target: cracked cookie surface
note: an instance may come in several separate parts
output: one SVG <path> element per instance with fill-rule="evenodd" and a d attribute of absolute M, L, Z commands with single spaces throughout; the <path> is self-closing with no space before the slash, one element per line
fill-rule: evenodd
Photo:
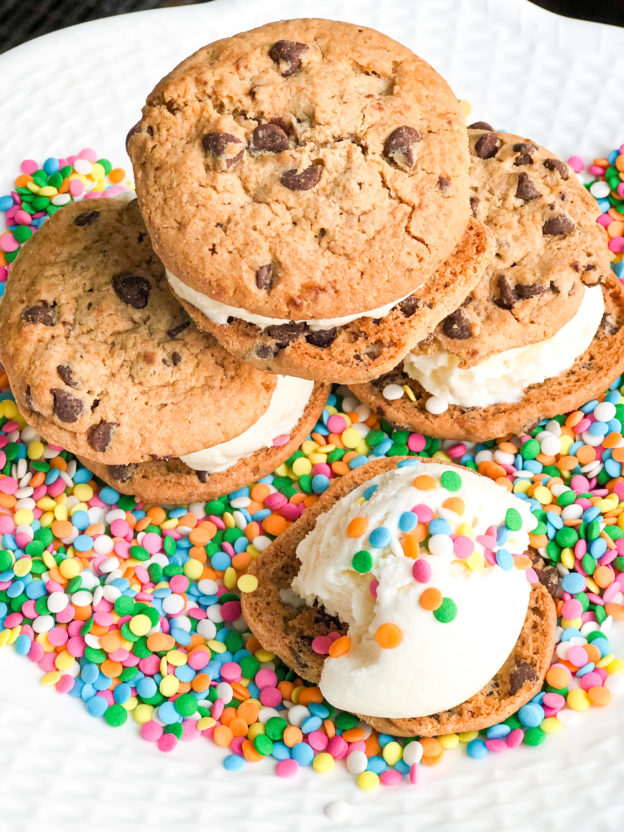
<path fill-rule="evenodd" d="M 496 244 L 482 280 L 465 299 L 462 306 L 440 323 L 430 339 L 416 349 L 415 353 L 449 352 L 459 356 L 463 366 L 471 366 L 498 352 L 544 340 L 552 336 L 573 317 L 583 298 L 583 287 L 602 283 L 610 271 L 605 231 L 595 222 L 600 209 L 569 166 L 548 150 L 525 138 L 493 130 L 469 129 L 471 206 L 474 215 L 487 225 L 495 237 Z"/>
<path fill-rule="evenodd" d="M 444 80 L 410 50 L 374 30 L 339 22 L 305 19 L 278 22 L 205 46 L 178 66 L 149 94 L 142 118 L 128 135 L 128 149 L 134 168 L 138 198 L 155 248 L 169 270 L 187 285 L 222 303 L 285 321 L 327 318 L 373 309 L 402 298 L 428 279 L 452 251 L 464 231 L 469 216 L 466 131 L 458 102 Z"/>
<path fill-rule="evenodd" d="M 0 356 L 18 405 L 27 421 L 49 441 L 108 464 L 121 464 L 189 453 L 228 440 L 250 427 L 267 408 L 277 379 L 240 362 L 195 327 L 169 291 L 162 265 L 154 253 L 136 202 L 100 198 L 97 202 L 69 204 L 49 219 L 23 249 L 12 270 L 0 308 Z"/>

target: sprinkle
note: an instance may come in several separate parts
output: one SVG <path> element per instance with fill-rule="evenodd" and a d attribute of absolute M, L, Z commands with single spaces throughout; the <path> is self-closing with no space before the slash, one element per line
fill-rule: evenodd
<path fill-rule="evenodd" d="M 383 526 L 372 530 L 369 536 L 369 544 L 375 548 L 382 548 L 390 544 L 392 537 L 390 530 Z"/>
<path fill-rule="evenodd" d="M 434 611 L 439 609 L 443 602 L 443 596 L 439 589 L 433 587 L 429 587 L 423 591 L 419 598 L 419 604 L 424 610 Z"/>
<path fill-rule="evenodd" d="M 378 627 L 375 634 L 375 638 L 380 647 L 387 649 L 392 649 L 397 647 L 403 640 L 403 634 L 401 630 L 397 625 L 390 623 L 385 623 Z"/>
<path fill-rule="evenodd" d="M 443 597 L 441 603 L 434 611 L 434 615 L 437 620 L 443 623 L 448 623 L 453 621 L 457 615 L 457 607 L 454 601 L 451 598 Z"/>
<path fill-rule="evenodd" d="M 359 516 L 350 521 L 347 527 L 347 536 L 351 538 L 355 538 L 363 536 L 366 532 L 368 528 L 368 519 L 365 517 Z"/>
<path fill-rule="evenodd" d="M 366 550 L 361 550 L 356 552 L 352 559 L 352 568 L 359 573 L 366 573 L 373 567 L 373 558 L 370 552 Z"/>
<path fill-rule="evenodd" d="M 441 485 L 447 490 L 451 492 L 457 492 L 462 486 L 462 479 L 459 473 L 455 471 L 445 471 L 441 474 L 440 481 Z"/>

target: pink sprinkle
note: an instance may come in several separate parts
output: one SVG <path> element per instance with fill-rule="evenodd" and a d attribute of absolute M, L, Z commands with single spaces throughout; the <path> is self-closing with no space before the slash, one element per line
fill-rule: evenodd
<path fill-rule="evenodd" d="M 227 682 L 238 682 L 241 678 L 241 670 L 240 665 L 235 662 L 225 662 L 221 667 L 221 678 Z"/>
<path fill-rule="evenodd" d="M 174 593 L 184 593 L 189 587 L 189 582 L 188 578 L 184 575 L 175 575 L 169 581 L 171 589 Z"/>
<path fill-rule="evenodd" d="M 268 707 L 278 707 L 282 702 L 283 697 L 278 688 L 274 687 L 265 687 L 261 690 L 259 698 L 262 704 Z"/>
<path fill-rule="evenodd" d="M 141 545 L 151 554 L 156 554 L 160 552 L 162 548 L 162 538 L 158 534 L 151 532 L 144 534 L 141 540 Z M 187 580 L 187 587 L 188 585 L 188 579 L 184 578 Z M 177 577 L 185 577 L 183 576 L 174 576 Z"/>
<path fill-rule="evenodd" d="M 163 735 L 163 727 L 154 721 L 149 721 L 142 724 L 141 726 L 140 731 L 142 738 L 151 742 L 157 742 Z"/>
<path fill-rule="evenodd" d="M 466 446 L 463 444 L 459 444 L 451 447 L 446 452 L 450 457 L 454 459 L 461 458 L 466 452 Z"/>
<path fill-rule="evenodd" d="M 223 699 L 217 698 L 213 704 L 212 711 L 211 709 L 211 714 L 215 719 L 219 719 L 221 716 L 225 707 Z"/>
<path fill-rule="evenodd" d="M 197 727 L 197 722 L 191 719 L 183 720 L 182 726 L 183 730 L 182 736 L 182 740 L 189 741 L 195 739 L 199 736 L 199 730 Z"/>
<path fill-rule="evenodd" d="M 622 198 L 624 198 L 624 182 L 620 182 L 617 187 L 616 190 L 617 194 Z"/>
<path fill-rule="evenodd" d="M 146 675 L 152 676 L 159 671 L 160 665 L 160 658 L 155 654 L 146 657 L 139 662 L 139 669 Z"/>
<path fill-rule="evenodd" d="M 412 573 L 415 580 L 419 583 L 427 583 L 431 578 L 432 570 L 428 561 L 422 557 L 415 560 L 412 569 Z"/>
<path fill-rule="evenodd" d="M 596 594 L 595 593 L 587 592 L 587 596 L 589 601 L 600 606 L 604 606 L 605 602 L 603 598 Z"/>
<path fill-rule="evenodd" d="M 76 658 L 83 657 L 86 644 L 82 637 L 74 637 L 69 639 L 67 643 L 67 650 L 70 654 Z"/>
<path fill-rule="evenodd" d="M 129 655 L 128 651 L 122 648 L 119 649 L 108 654 L 109 658 L 113 661 L 124 662 L 126 661 Z"/>
<path fill-rule="evenodd" d="M 48 492 L 49 496 L 53 497 L 57 497 L 65 491 L 66 485 L 62 478 L 59 477 L 56 481 L 48 486 Z"/>
<path fill-rule="evenodd" d="M 581 677 L 580 682 L 582 688 L 587 691 L 592 687 L 602 685 L 602 678 L 597 672 L 593 671 L 588 673 Z"/>
<path fill-rule="evenodd" d="M 583 608 L 581 602 L 575 599 L 570 599 L 563 603 L 561 611 L 562 617 L 568 619 L 568 620 L 575 619 L 581 616 L 583 612 Z"/>
<path fill-rule="evenodd" d="M 603 600 L 605 604 L 610 603 L 621 590 L 621 588 L 618 581 L 613 581 L 606 589 L 603 594 Z"/>
<path fill-rule="evenodd" d="M 327 750 L 335 760 L 343 759 L 349 751 L 349 745 L 340 735 L 336 735 L 330 739 L 327 746 Z"/>
<path fill-rule="evenodd" d="M 372 596 L 376 599 L 377 597 L 377 589 L 379 585 L 379 581 L 376 579 L 374 579 L 370 581 L 369 590 Z"/>
<path fill-rule="evenodd" d="M 198 671 L 206 667 L 210 660 L 210 653 L 206 650 L 196 650 L 189 656 L 188 663 L 191 668 Z"/>
<path fill-rule="evenodd" d="M 169 752 L 173 750 L 177 744 L 177 739 L 175 735 L 171 733 L 164 734 L 164 733 L 157 742 L 157 745 L 160 751 L 165 752 Z"/>
<path fill-rule="evenodd" d="M 415 785 L 418 783 L 419 775 L 419 768 L 417 764 L 413 764 L 410 768 L 409 775 L 410 784 Z"/>
<path fill-rule="evenodd" d="M 419 504 L 412 508 L 412 512 L 416 514 L 420 523 L 429 523 L 433 518 L 433 510 L 427 505 L 423 504 Z"/>
<path fill-rule="evenodd" d="M 73 197 L 77 197 L 83 194 L 84 190 L 84 186 L 83 182 L 79 179 L 74 179 L 70 181 L 69 188 L 70 193 Z"/>
<path fill-rule="evenodd" d="M 524 738 L 524 734 L 521 729 L 517 728 L 512 730 L 506 737 L 506 743 L 509 748 L 515 748 L 521 744 Z"/>
<path fill-rule="evenodd" d="M 11 232 L 7 232 L 0 237 L 0 249 L 8 253 L 15 251 L 19 248 L 19 244 Z M 7 430 L 6 424 L 5 426 L 4 430 Z"/>
<path fill-rule="evenodd" d="M 15 223 L 21 225 L 31 225 L 32 221 L 31 215 L 22 210 L 17 210 L 14 217 Z"/>
<path fill-rule="evenodd" d="M 397 785 L 402 781 L 402 776 L 400 772 L 395 769 L 391 769 L 389 768 L 382 772 L 379 776 L 380 783 L 385 786 L 392 786 Z"/>
<path fill-rule="evenodd" d="M 485 744 L 489 751 L 498 752 L 508 749 L 507 744 L 505 740 L 501 738 L 491 738 L 485 740 Z"/>
<path fill-rule="evenodd" d="M 54 627 L 47 635 L 49 643 L 55 646 L 59 646 L 64 644 L 68 641 L 67 631 L 60 627 Z"/>
<path fill-rule="evenodd" d="M 496 536 L 485 534 L 487 535 L 478 535 L 476 538 L 477 542 L 484 547 L 489 548 L 495 547 L 497 545 Z"/>
<path fill-rule="evenodd" d="M 21 162 L 20 168 L 23 173 L 28 175 L 32 175 L 39 167 L 37 162 L 31 159 L 26 159 Z"/>
<path fill-rule="evenodd" d="M 117 537 L 124 538 L 128 533 L 132 533 L 129 525 L 125 519 L 114 519 L 110 526 L 111 533 L 113 537 Z"/>
<path fill-rule="evenodd" d="M 316 730 L 307 735 L 307 743 L 316 751 L 321 752 L 327 749 L 329 741 L 327 736 L 323 731 Z"/>
<path fill-rule="evenodd" d="M 262 668 L 257 673 L 254 680 L 257 687 L 261 689 L 268 686 L 276 686 L 278 682 L 278 677 L 273 671 L 268 668 Z"/>
<path fill-rule="evenodd" d="M 32 661 L 38 663 L 44 655 L 44 651 L 42 645 L 37 642 L 33 642 L 29 651 L 28 658 Z"/>
<path fill-rule="evenodd" d="M 245 741 L 245 737 L 234 737 L 230 745 L 231 752 L 242 757 L 243 753 L 242 748 Z"/>
<path fill-rule="evenodd" d="M 567 162 L 574 172 L 578 173 L 582 171 L 584 167 L 583 160 L 578 155 L 573 155 L 568 158 Z"/>
<path fill-rule="evenodd" d="M 330 644 L 327 636 L 318 636 L 313 639 L 311 643 L 311 647 L 312 651 L 319 655 L 328 655 L 329 649 Z"/>
<path fill-rule="evenodd" d="M 555 693 L 545 693 L 543 699 L 543 704 L 550 708 L 557 710 L 561 709 L 565 704 L 565 698 L 561 694 Z"/>
<path fill-rule="evenodd" d="M 222 518 L 218 517 L 214 515 L 210 515 L 208 518 L 218 529 L 223 530 L 225 529 L 225 524 Z"/>
<path fill-rule="evenodd" d="M 15 524 L 12 517 L 9 515 L 0 515 L 0 534 L 12 533 L 15 528 Z M 0 480 L 0 484 L 3 482 Z"/>
<path fill-rule="evenodd" d="M 35 607 L 35 600 L 29 600 L 22 605 L 22 611 L 23 615 L 31 619 L 36 618 L 38 614 Z M 9 623 L 13 616 L 8 616 L 5 622 L 5 626 L 8 627 L 16 626 L 15 624 Z M 20 618 L 21 621 L 21 615 Z"/>
<path fill-rule="evenodd" d="M 588 166 L 588 172 L 595 176 L 601 176 L 605 174 L 605 169 L 598 165 L 592 164 Z"/>
<path fill-rule="evenodd" d="M 96 162 L 98 158 L 96 151 L 92 148 L 87 147 L 82 149 L 78 154 L 78 158 L 85 159 L 92 162 Z"/>
<path fill-rule="evenodd" d="M 241 616 L 241 605 L 239 601 L 228 601 L 221 606 L 221 611 L 223 620 L 228 622 L 235 621 Z"/>
<path fill-rule="evenodd" d="M 336 434 L 341 434 L 347 427 L 347 423 L 345 417 L 335 414 L 330 416 L 327 422 L 327 427 L 330 432 Z"/>
<path fill-rule="evenodd" d="M 604 227 L 610 225 L 613 220 L 610 215 L 603 213 L 597 218 L 596 222 Z"/>
<path fill-rule="evenodd" d="M 410 450 L 414 452 L 420 452 L 425 448 L 426 442 L 424 435 L 419 433 L 411 433 L 407 441 L 407 445 Z"/>
<path fill-rule="evenodd" d="M 474 544 L 471 538 L 465 535 L 459 535 L 453 542 L 454 551 L 458 558 L 468 558 L 474 551 Z"/>
<path fill-rule="evenodd" d="M 484 557 L 487 563 L 491 565 L 497 565 L 496 555 L 494 551 L 489 548 L 484 548 Z"/>
<path fill-rule="evenodd" d="M 312 473 L 314 475 L 321 474 L 329 477 L 332 473 L 330 466 L 325 463 L 318 463 L 313 466 Z"/>
<path fill-rule="evenodd" d="M 39 662 L 39 666 L 44 672 L 48 672 L 56 670 L 55 661 L 56 657 L 56 653 L 54 652 L 48 653 L 43 655 Z"/>
<path fill-rule="evenodd" d="M 264 501 L 264 505 L 268 508 L 272 510 L 278 510 L 287 504 L 288 500 L 284 495 L 278 492 L 276 492 L 268 495 Z"/>
<path fill-rule="evenodd" d="M 274 438 L 273 443 L 273 447 L 281 447 L 287 444 L 290 440 L 290 434 L 285 434 Z"/>
<path fill-rule="evenodd" d="M 281 760 L 277 763 L 275 770 L 278 777 L 285 778 L 289 778 L 294 776 L 297 772 L 299 768 L 299 765 L 296 760 L 290 758 Z"/>
<path fill-rule="evenodd" d="M 567 655 L 568 661 L 579 668 L 588 663 L 587 653 L 583 647 L 579 645 L 574 645 L 569 648 Z"/>
<path fill-rule="evenodd" d="M 583 539 L 579 539 L 576 543 L 574 547 L 574 554 L 576 558 L 581 558 L 586 554 L 587 550 L 587 542 Z"/>
<path fill-rule="evenodd" d="M 68 693 L 73 687 L 74 683 L 74 679 L 71 675 L 67 674 L 63 674 L 57 682 L 55 686 L 57 691 L 61 693 Z"/>
<path fill-rule="evenodd" d="M 300 516 L 300 507 L 294 504 L 288 503 L 287 505 L 282 507 L 280 510 L 281 515 L 287 520 L 292 521 L 296 520 Z M 301 508 L 305 508 L 302 504 Z"/>
<path fill-rule="evenodd" d="M 570 484 L 572 488 L 577 494 L 587 492 L 590 486 L 589 480 L 585 476 L 579 475 L 573 476 Z"/>

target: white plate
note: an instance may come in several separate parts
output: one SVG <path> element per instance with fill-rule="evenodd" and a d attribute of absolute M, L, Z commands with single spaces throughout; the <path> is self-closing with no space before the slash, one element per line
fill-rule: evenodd
<path fill-rule="evenodd" d="M 284 782 L 273 775 L 270 763 L 247 767 L 244 773 L 229 774 L 221 766 L 222 753 L 206 740 L 187 744 L 167 756 L 151 748 L 129 724 L 116 731 L 88 716 L 81 704 L 38 685 L 39 670 L 7 649 L 0 652 L 0 829 L 15 832 L 83 832 L 211 828 L 219 832 L 352 829 L 402 832 L 463 830 L 467 832 L 620 830 L 624 819 L 624 709 L 621 702 L 601 712 L 593 711 L 537 749 L 521 749 L 474 762 L 461 753 L 448 753 L 440 766 L 424 770 L 420 787 L 359 792 L 350 776 L 338 770 L 327 776 L 304 771 L 294 780 Z M 211 4 L 139 13 L 81 25 L 40 38 L 0 57 L 2 145 L 0 193 L 5 193 L 21 159 L 69 154 L 89 145 L 118 164 L 125 164 L 124 139 L 152 85 L 177 62 L 206 42 L 280 17 L 333 16 L 376 27 L 406 43 L 444 73 L 458 95 L 472 102 L 474 116 L 534 138 L 565 157 L 574 151 L 587 158 L 603 154 L 624 141 L 624 31 L 610 27 L 578 22 L 549 14 L 523 0 L 350 0 L 339 5 L 333 0 L 217 0 Z M 327 803 L 341 799 L 353 807 L 349 821 L 334 825 L 322 812 Z"/>

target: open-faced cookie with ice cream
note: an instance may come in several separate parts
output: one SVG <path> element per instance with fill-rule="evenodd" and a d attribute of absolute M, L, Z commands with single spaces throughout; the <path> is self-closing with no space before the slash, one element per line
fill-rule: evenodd
<path fill-rule="evenodd" d="M 358 714 L 378 730 L 396 735 L 423 736 L 481 729 L 507 718 L 538 691 L 552 657 L 556 624 L 555 605 L 546 588 L 540 583 L 528 554 L 529 532 L 536 522 L 527 504 L 483 476 L 457 466 L 410 458 L 379 460 L 358 468 L 331 487 L 312 507 L 252 563 L 251 571 L 258 579 L 258 589 L 242 597 L 245 618 L 262 645 L 276 654 L 301 677 L 318 683 L 326 700 L 336 707 Z"/>
<path fill-rule="evenodd" d="M 610 270 L 606 234 L 596 222 L 599 207 L 568 166 L 546 149 L 526 139 L 486 129 L 470 129 L 472 210 L 493 232 L 497 244 L 481 281 L 452 313 L 391 372 L 367 384 L 354 386 L 354 393 L 391 422 L 440 437 L 482 440 L 511 433 L 521 433 L 542 418 L 574 409 L 602 392 L 624 368 L 624 287 Z"/>
<path fill-rule="evenodd" d="M 211 498 L 231 491 L 276 469 L 298 446 L 313 427 L 325 403 L 329 387 L 301 379 L 264 373 L 228 354 L 214 339 L 198 331 L 169 291 L 163 267 L 153 251 L 136 200 L 103 199 L 89 205 L 78 203 L 62 207 L 27 244 L 12 269 L 0 310 L 0 356 L 16 400 L 28 423 L 49 441 L 78 454 L 91 469 L 118 490 L 151 502 L 185 502 Z"/>
<path fill-rule="evenodd" d="M 262 369 L 325 381 L 362 382 L 389 370 L 446 315 L 452 312 L 479 279 L 490 238 L 482 223 L 469 217 L 467 133 L 458 100 L 438 73 L 406 47 L 372 29 L 337 21 L 303 19 L 275 22 L 203 47 L 176 67 L 150 92 L 140 121 L 130 131 L 127 143 L 135 174 L 137 194 L 155 249 L 167 268 L 170 287 L 198 325 L 215 336 L 230 352 Z"/>

